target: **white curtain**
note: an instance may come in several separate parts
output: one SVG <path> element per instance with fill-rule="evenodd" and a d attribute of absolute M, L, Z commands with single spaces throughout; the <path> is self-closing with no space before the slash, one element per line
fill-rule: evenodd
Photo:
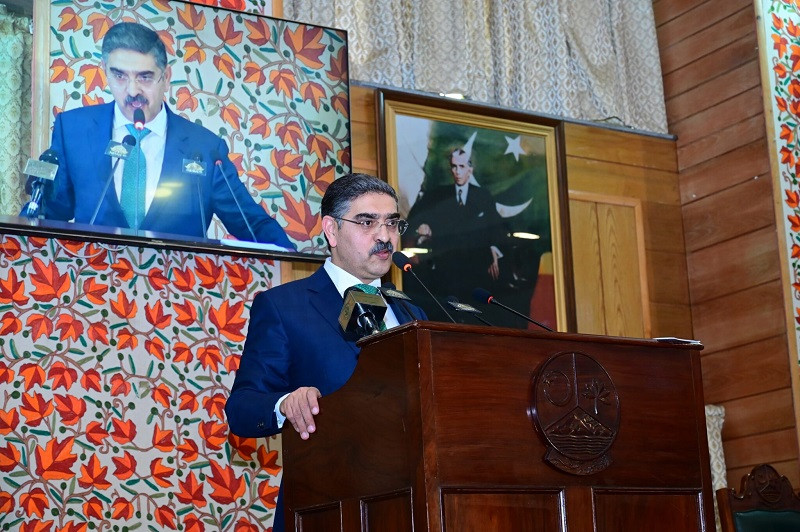
<path fill-rule="evenodd" d="M 347 29 L 350 43 L 350 73 L 353 80 L 434 93 L 460 92 L 472 100 L 581 120 L 598 121 L 666 134 L 667 125 L 658 49 L 651 0 L 557 0 L 284 0 L 285 18 Z"/>
<path fill-rule="evenodd" d="M 0 138 L 0 214 L 17 214 L 24 203 L 24 182 L 22 178 L 21 171 L 30 153 L 31 127 L 31 84 L 32 38 L 30 31 L 31 18 L 6 13 L 5 6 L 0 5 L 0 130 L 2 134 Z"/>

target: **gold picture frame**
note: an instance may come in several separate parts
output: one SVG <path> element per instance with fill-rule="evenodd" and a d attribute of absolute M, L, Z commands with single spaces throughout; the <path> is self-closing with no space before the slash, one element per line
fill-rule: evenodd
<path fill-rule="evenodd" d="M 400 213 L 412 223 L 402 242 L 414 262 L 414 268 L 444 305 L 453 299 L 476 306 L 492 324 L 534 329 L 539 327 L 493 305 L 481 305 L 469 296 L 486 283 L 495 299 L 558 331 L 575 331 L 575 320 L 562 121 L 550 118 L 474 103 L 397 91 L 377 90 L 376 99 L 380 172 L 383 178 L 398 191 Z M 463 192 L 474 196 L 472 212 L 457 209 L 454 166 L 458 158 L 468 161 L 470 186 Z M 435 319 L 448 319 L 428 297 L 416 288 L 417 282 L 402 278 L 408 275 L 394 270 L 392 281 L 416 299 Z M 473 315 L 450 312 L 458 321 L 471 322 Z M 485 207 L 488 197 L 493 201 L 495 209 Z M 417 242 L 427 243 L 429 247 L 416 247 Z M 429 237 L 432 225 L 439 226 Z"/>

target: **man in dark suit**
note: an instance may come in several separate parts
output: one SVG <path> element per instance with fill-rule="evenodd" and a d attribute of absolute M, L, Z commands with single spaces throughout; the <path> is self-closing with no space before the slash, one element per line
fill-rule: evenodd
<path fill-rule="evenodd" d="M 238 177 L 237 171 L 228 158 L 228 149 L 224 142 L 210 131 L 173 113 L 163 101 L 172 77 L 165 46 L 154 31 L 137 23 L 118 23 L 107 32 L 102 45 L 103 66 L 115 103 L 80 108 L 59 114 L 55 122 L 51 147 L 59 155 L 59 170 L 45 202 L 45 218 L 198 237 L 205 238 L 213 214 L 220 218 L 228 231 L 239 239 L 273 244 L 288 249 L 295 248 L 279 224 L 255 203 Z M 121 142 L 129 134 L 137 140 L 130 156 L 119 164 L 108 187 L 107 183 L 112 170 L 112 158 L 104 154 L 110 140 Z M 134 112 L 139 109 L 145 114 L 144 130 L 134 129 Z"/>
<path fill-rule="evenodd" d="M 497 211 L 494 199 L 485 189 L 469 182 L 473 171 L 469 153 L 460 148 L 450 152 L 450 168 L 453 184 L 433 187 L 421 194 L 409 212 L 409 230 L 403 241 L 404 248 L 423 248 L 429 251 L 414 258 L 418 263 L 417 271 L 435 288 L 435 292 L 442 295 L 455 295 L 461 300 L 469 300 L 473 289 L 477 287 L 489 287 L 500 275 L 500 260 L 504 237 L 501 218 Z"/>
<path fill-rule="evenodd" d="M 348 380 L 355 368 L 360 350 L 355 344 L 355 340 L 343 331 L 338 321 L 345 289 L 358 284 L 380 287 L 380 278 L 390 270 L 391 257 L 407 224 L 398 213 L 396 193 L 388 184 L 374 177 L 363 174 L 350 174 L 332 182 L 321 202 L 322 226 L 331 254 L 323 266 L 308 278 L 277 286 L 256 296 L 251 309 L 248 333 L 241 361 L 225 410 L 231 432 L 243 437 L 262 437 L 278 433 L 286 420 L 306 440 L 315 432 L 314 416 L 319 413 L 318 397 L 334 392 Z M 416 319 L 426 319 L 422 309 L 409 306 L 414 315 L 391 299 L 384 320 L 388 328 Z M 273 532 L 283 531 L 282 490 L 280 491 Z"/>

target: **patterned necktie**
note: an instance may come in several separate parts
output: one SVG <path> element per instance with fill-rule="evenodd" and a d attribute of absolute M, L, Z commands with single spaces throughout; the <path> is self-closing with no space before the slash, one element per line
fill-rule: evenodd
<path fill-rule="evenodd" d="M 146 167 L 146 161 L 141 146 L 142 139 L 151 132 L 147 127 L 138 132 L 132 124 L 126 124 L 127 130 L 138 140 L 125 161 L 123 172 L 120 199 L 121 206 L 130 227 L 137 230 L 141 224 L 145 214 Z"/>
<path fill-rule="evenodd" d="M 462 189 L 459 188 L 457 194 L 458 205 L 460 206 L 464 206 L 464 204 L 462 198 Z"/>
<path fill-rule="evenodd" d="M 354 285 L 354 287 L 368 294 L 376 295 L 380 292 L 377 287 L 366 284 L 361 283 Z M 378 325 L 379 331 L 383 331 L 387 330 L 386 323 L 382 320 Z"/>

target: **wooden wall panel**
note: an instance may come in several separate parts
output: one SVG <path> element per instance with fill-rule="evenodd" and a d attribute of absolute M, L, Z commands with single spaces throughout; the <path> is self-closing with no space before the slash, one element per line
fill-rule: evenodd
<path fill-rule="evenodd" d="M 786 370 L 786 361 L 789 355 L 785 335 L 777 335 L 769 338 L 727 350 L 703 355 L 702 364 L 704 391 L 706 396 L 715 397 L 717 402 L 724 402 L 782 388 L 788 388 L 791 383 L 790 375 Z M 753 371 L 753 360 L 758 360 L 758 371 Z"/>
<path fill-rule="evenodd" d="M 680 190 L 682 202 L 686 204 L 718 192 L 736 184 L 742 183 L 757 177 L 765 177 L 769 181 L 769 159 L 763 156 L 767 151 L 767 143 L 765 138 L 761 138 L 751 143 L 741 146 L 734 150 L 696 165 L 681 172 L 681 181 Z"/>
<path fill-rule="evenodd" d="M 683 119 L 694 116 L 694 114 L 725 101 L 749 89 L 759 86 L 759 68 L 756 62 L 751 61 L 743 64 L 708 81 L 701 85 L 676 95 L 671 98 L 670 104 L 667 109 L 667 116 L 669 124 L 677 124 Z"/>
<path fill-rule="evenodd" d="M 690 254 L 688 258 L 688 271 L 692 281 L 692 302 L 703 302 L 723 296 L 730 292 L 732 286 L 747 286 L 753 284 L 761 284 L 776 280 L 775 274 L 779 266 L 778 243 L 775 227 L 768 226 L 762 229 L 742 235 Z M 725 279 L 725 283 L 720 283 L 720 278 Z"/>
<path fill-rule="evenodd" d="M 677 156 L 694 334 L 707 346 L 701 357 L 706 401 L 723 404 L 727 410 L 723 438 L 730 485 L 738 487 L 740 477 L 760 462 L 770 462 L 799 486 L 798 439 L 791 388 L 790 371 L 797 371 L 797 362 L 788 351 L 768 149 L 762 102 L 754 6 L 750 0 L 707 0 L 689 3 L 683 0 L 656 0 L 653 5 L 661 52 L 666 105 L 670 132 L 677 134 Z"/>
<path fill-rule="evenodd" d="M 598 230 L 600 237 L 600 257 L 602 268 L 602 289 L 604 296 L 604 312 L 606 323 L 606 334 L 614 336 L 645 337 L 650 335 L 646 330 L 642 306 L 642 287 L 640 283 L 640 272 L 644 265 L 639 263 L 639 250 L 637 246 L 637 221 L 632 207 L 597 203 Z"/>
<path fill-rule="evenodd" d="M 598 287 L 602 286 L 602 270 L 600 258 L 600 247 L 599 232 L 597 220 L 597 206 L 595 202 L 570 199 L 569 205 L 571 227 L 581 229 L 572 231 L 573 273 L 576 303 L 576 322 L 579 331 L 591 334 L 606 334 L 603 293 Z"/>

